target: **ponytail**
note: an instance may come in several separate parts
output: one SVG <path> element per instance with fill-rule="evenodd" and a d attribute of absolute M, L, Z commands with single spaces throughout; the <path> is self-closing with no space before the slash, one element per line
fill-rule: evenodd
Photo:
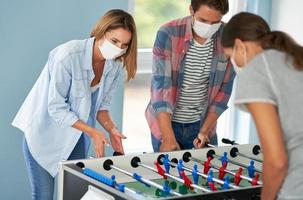
<path fill-rule="evenodd" d="M 234 42 L 236 38 L 237 38 L 243 41 L 252 41 L 259 42 L 263 49 L 275 49 L 279 51 L 284 52 L 287 56 L 292 58 L 294 67 L 298 70 L 303 70 L 303 47 L 296 43 L 290 36 L 283 32 L 279 31 L 271 31 L 269 26 L 265 20 L 261 17 L 257 15 L 250 13 L 242 12 L 232 17 L 223 29 L 222 42 L 223 47 L 230 48 L 234 46 Z"/>
<path fill-rule="evenodd" d="M 279 31 L 273 31 L 269 33 L 261 40 L 261 45 L 263 49 L 274 49 L 278 50 L 287 54 L 287 56 L 291 56 L 293 60 L 293 63 L 296 69 L 301 70 L 303 70 L 303 47 L 296 43 L 290 36 L 283 32 Z"/>

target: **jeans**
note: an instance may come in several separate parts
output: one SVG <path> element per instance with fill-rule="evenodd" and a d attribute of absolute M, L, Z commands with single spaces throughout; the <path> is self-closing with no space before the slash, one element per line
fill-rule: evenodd
<path fill-rule="evenodd" d="M 200 128 L 200 121 L 198 121 L 193 123 L 189 123 L 183 124 L 185 123 L 172 122 L 172 126 L 174 133 L 176 139 L 181 149 L 182 150 L 187 149 L 191 149 L 195 146 L 193 146 L 193 142 L 199 132 Z M 161 141 L 158 140 L 151 134 L 152 145 L 154 150 L 154 152 L 159 152 Z M 211 138 L 210 139 L 210 143 L 214 145 L 217 145 L 217 136 L 216 134 Z"/>
<path fill-rule="evenodd" d="M 32 200 L 53 200 L 55 178 L 50 175 L 45 169 L 40 166 L 32 156 L 28 148 L 28 146 L 25 138 L 24 136 L 23 145 L 23 151 L 26 164 L 29 177 L 29 179 L 32 191 Z M 68 159 L 69 160 L 79 159 L 83 159 L 87 157 L 86 152 L 87 154 L 87 147 L 85 141 L 85 137 L 83 133 L 80 138 Z"/>

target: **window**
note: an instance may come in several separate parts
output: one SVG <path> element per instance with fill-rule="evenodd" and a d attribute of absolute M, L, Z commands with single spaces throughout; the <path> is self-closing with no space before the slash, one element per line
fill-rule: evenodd
<path fill-rule="evenodd" d="M 172 0 L 135 0 L 134 14 L 137 26 L 138 26 L 138 36 L 139 40 L 138 45 L 139 48 L 152 48 L 153 44 L 157 31 L 161 25 L 171 20 L 189 15 L 189 8 L 190 0 L 176 0 L 178 1 Z"/>
<path fill-rule="evenodd" d="M 176 1 L 172 0 L 129 0 L 130 12 L 134 15 L 138 31 L 138 71 L 135 79 L 125 85 L 123 116 L 123 132 L 127 135 L 128 139 L 123 141 L 124 148 L 126 153 L 143 152 L 152 152 L 152 149 L 150 135 L 150 131 L 146 121 L 144 113 L 150 98 L 150 82 L 152 67 L 152 48 L 157 31 L 161 25 L 171 20 L 184 17 L 190 14 L 189 11 L 190 0 L 180 0 Z M 227 135 L 232 129 L 232 112 L 228 110 L 220 118 L 218 122 L 218 135 L 232 138 L 232 135 Z M 230 3 L 230 12 L 224 16 L 223 21 L 228 21 L 234 13 L 241 11 L 244 7 L 243 0 L 232 0 Z"/>

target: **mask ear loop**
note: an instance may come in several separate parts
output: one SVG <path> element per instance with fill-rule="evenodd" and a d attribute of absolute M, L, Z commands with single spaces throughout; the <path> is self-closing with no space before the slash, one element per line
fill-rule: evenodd
<path fill-rule="evenodd" d="M 195 13 L 194 9 L 193 11 L 192 14 L 193 12 L 192 17 L 192 29 L 194 26 L 194 24 L 196 20 L 194 15 Z"/>
<path fill-rule="evenodd" d="M 195 20 L 194 13 L 192 16 L 192 29 L 194 26 Z"/>
<path fill-rule="evenodd" d="M 99 41 L 99 46 L 102 46 L 106 40 L 107 41 L 109 42 L 109 41 L 106 36 L 105 34 L 107 33 L 105 33 Z M 102 40 L 102 44 L 101 42 Z"/>

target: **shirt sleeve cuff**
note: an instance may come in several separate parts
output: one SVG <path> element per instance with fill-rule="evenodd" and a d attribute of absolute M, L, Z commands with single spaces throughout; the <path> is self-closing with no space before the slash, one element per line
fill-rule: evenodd
<path fill-rule="evenodd" d="M 217 116 L 219 116 L 229 107 L 226 105 L 222 106 L 216 105 L 212 105 L 209 110 L 209 112 L 213 112 L 217 114 Z"/>
<path fill-rule="evenodd" d="M 63 120 L 61 124 L 61 126 L 66 127 L 72 127 L 79 119 L 75 114 L 69 113 Z"/>
<path fill-rule="evenodd" d="M 167 102 L 162 101 L 162 102 L 153 103 L 153 107 L 155 111 L 156 115 L 161 112 L 166 112 L 172 114 L 173 114 L 173 110 L 171 105 Z"/>

